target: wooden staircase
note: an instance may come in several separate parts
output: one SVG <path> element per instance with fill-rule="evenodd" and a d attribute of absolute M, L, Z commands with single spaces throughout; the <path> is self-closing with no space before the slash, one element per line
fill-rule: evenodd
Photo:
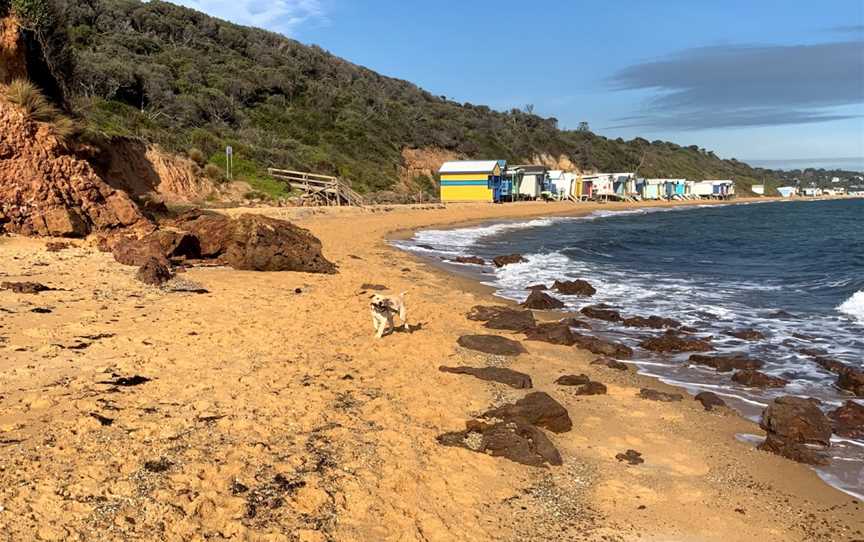
<path fill-rule="evenodd" d="M 348 181 L 336 177 L 296 171 L 268 168 L 268 173 L 275 178 L 287 183 L 291 188 L 301 191 L 301 200 L 312 205 L 327 206 L 357 206 L 361 207 L 365 204 L 362 196 L 352 189 Z"/>

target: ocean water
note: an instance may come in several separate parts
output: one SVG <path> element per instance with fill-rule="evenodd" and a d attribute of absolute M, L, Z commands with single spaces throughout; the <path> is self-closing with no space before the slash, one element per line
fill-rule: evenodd
<path fill-rule="evenodd" d="M 412 240 L 397 242 L 400 247 L 441 262 L 458 255 L 476 255 L 488 259 L 501 254 L 522 253 L 529 261 L 500 268 L 443 263 L 455 272 L 466 273 L 496 288 L 497 295 L 521 302 L 527 295 L 526 286 L 562 279 L 585 278 L 599 290 L 596 296 L 588 299 L 556 295 L 575 311 L 589 304 L 608 303 L 626 315 L 657 315 L 674 318 L 712 337 L 718 353 L 743 352 L 766 362 L 763 372 L 782 377 L 791 382 L 782 390 L 755 390 L 731 382 L 730 375 L 687 364 L 685 355 L 657 355 L 635 347 L 642 339 L 660 333 L 591 321 L 597 335 L 613 338 L 637 349 L 633 361 L 640 372 L 683 387 L 694 394 L 707 389 L 716 393 L 742 414 L 756 421 L 771 398 L 786 394 L 817 397 L 827 412 L 853 397 L 834 387 L 836 376 L 819 367 L 803 349 L 818 349 L 830 357 L 852 365 L 864 366 L 864 199 L 809 202 L 783 202 L 597 212 L 585 217 L 557 217 L 453 229 L 419 231 Z M 864 496 L 864 442 L 836 438 L 831 445 L 832 466 L 818 470 L 826 481 L 856 496 Z M 743 328 L 760 330 L 768 338 L 751 343 L 728 336 L 727 332 Z M 755 440 L 742 434 L 742 440 Z"/>

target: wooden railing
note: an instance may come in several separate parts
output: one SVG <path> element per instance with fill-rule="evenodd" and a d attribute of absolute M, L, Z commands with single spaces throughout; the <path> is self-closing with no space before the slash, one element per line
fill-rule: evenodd
<path fill-rule="evenodd" d="M 302 191 L 301 198 L 317 205 L 356 206 L 364 206 L 364 201 L 361 195 L 352 189 L 348 181 L 336 177 L 297 171 L 269 168 L 268 173 L 275 178 L 288 183 L 291 188 Z"/>

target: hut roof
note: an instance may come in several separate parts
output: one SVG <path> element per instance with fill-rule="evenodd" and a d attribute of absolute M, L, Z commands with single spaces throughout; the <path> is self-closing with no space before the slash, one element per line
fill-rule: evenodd
<path fill-rule="evenodd" d="M 440 168 L 439 173 L 446 174 L 444 173 L 456 174 L 473 173 L 494 174 L 496 170 L 500 171 L 500 167 L 498 161 L 494 160 L 485 160 L 483 161 L 457 161 L 445 162 Z"/>

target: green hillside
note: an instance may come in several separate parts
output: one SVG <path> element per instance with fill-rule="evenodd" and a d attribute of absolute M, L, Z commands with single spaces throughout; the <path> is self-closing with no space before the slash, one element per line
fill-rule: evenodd
<path fill-rule="evenodd" d="M 586 131 L 559 130 L 557 121 L 518 110 L 500 112 L 481 105 L 461 104 L 433 95 L 408 82 L 386 77 L 334 56 L 315 46 L 307 46 L 270 32 L 230 24 L 191 10 L 158 1 L 144 3 L 133 0 L 58 0 L 76 59 L 68 87 L 70 102 L 89 127 L 110 135 L 135 135 L 180 153 L 198 149 L 215 164 L 226 143 L 234 146 L 242 175 L 258 187 L 267 184 L 264 171 L 267 166 L 296 168 L 346 177 L 362 192 L 392 189 L 397 180 L 403 148 L 441 148 L 476 158 L 493 158 L 525 163 L 537 154 L 564 155 L 581 168 L 605 171 L 633 171 L 641 162 L 640 175 L 654 177 L 735 178 L 741 188 L 770 179 L 770 173 L 733 160 L 722 160 L 704 149 L 661 142 L 611 140 Z"/>

